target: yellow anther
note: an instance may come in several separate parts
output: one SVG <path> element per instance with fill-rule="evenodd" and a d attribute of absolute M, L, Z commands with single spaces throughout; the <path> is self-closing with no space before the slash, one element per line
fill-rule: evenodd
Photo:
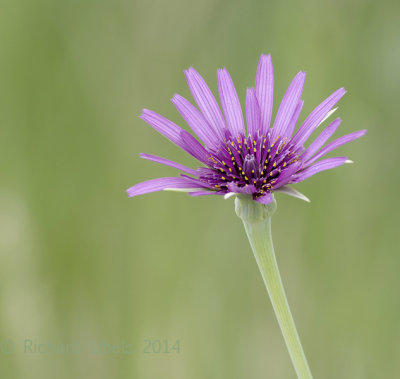
<path fill-rule="evenodd" d="M 248 176 L 244 176 L 245 180 L 247 181 L 250 180 L 246 177 Z"/>
<path fill-rule="evenodd" d="M 273 173 L 271 171 L 270 176 L 273 176 Z"/>
<path fill-rule="evenodd" d="M 254 149 L 254 153 L 258 152 L 257 151 L 255 147 Z"/>
<path fill-rule="evenodd" d="M 233 169 L 229 168 L 229 172 L 232 172 L 232 170 Z"/>
<path fill-rule="evenodd" d="M 276 162 L 274 162 L 273 165 L 274 169 L 276 166 Z"/>
<path fill-rule="evenodd" d="M 266 183 L 267 181 L 267 179 L 264 179 L 263 183 Z"/>
<path fill-rule="evenodd" d="M 253 169 L 252 171 L 253 175 L 255 171 Z"/>
<path fill-rule="evenodd" d="M 283 167 L 286 167 L 287 163 L 285 161 L 283 164 Z"/>
<path fill-rule="evenodd" d="M 221 178 L 222 180 L 226 180 L 226 179 L 223 175 Z"/>
<path fill-rule="evenodd" d="M 226 164 L 225 161 L 222 161 L 222 163 L 225 167 Z"/>

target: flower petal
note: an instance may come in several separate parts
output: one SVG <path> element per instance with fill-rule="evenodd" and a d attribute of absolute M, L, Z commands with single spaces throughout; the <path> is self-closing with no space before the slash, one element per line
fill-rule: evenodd
<path fill-rule="evenodd" d="M 297 183 L 302 181 L 322 171 L 328 170 L 339 166 L 349 162 L 346 157 L 336 157 L 334 158 L 329 158 L 316 163 L 313 165 L 303 170 L 295 175 L 291 179 L 291 183 Z"/>
<path fill-rule="evenodd" d="M 237 186 L 234 182 L 231 182 L 227 185 L 230 192 L 245 194 L 253 194 L 255 191 L 256 193 L 254 185 L 248 185 L 241 187 Z"/>
<path fill-rule="evenodd" d="M 225 117 L 228 129 L 229 129 L 233 137 L 237 137 L 245 132 L 243 117 L 242 111 L 238 96 L 231 78 L 228 71 L 224 68 L 217 71 L 217 77 L 220 99 L 222 107 Z"/>
<path fill-rule="evenodd" d="M 362 136 L 366 133 L 366 130 L 361 130 L 346 135 L 339 138 L 333 141 L 327 145 L 322 149 L 313 157 L 309 160 L 307 162 L 307 166 L 311 165 L 313 163 L 331 151 L 358 138 Z"/>
<path fill-rule="evenodd" d="M 255 88 L 248 88 L 246 95 L 246 114 L 247 130 L 247 134 L 253 137 L 257 136 L 257 132 L 260 130 L 261 122 L 261 117 L 259 105 L 256 97 Z"/>
<path fill-rule="evenodd" d="M 273 68 L 270 54 L 267 56 L 262 54 L 260 58 L 258 66 L 256 75 L 255 88 L 257 98 L 261 113 L 261 134 L 265 136 L 270 126 L 271 117 L 272 113 L 273 101 L 273 85 L 274 87 Z"/>
<path fill-rule="evenodd" d="M 300 100 L 297 105 L 294 111 L 291 119 L 287 126 L 286 130 L 284 134 L 287 138 L 290 138 L 292 135 L 295 128 L 302 109 L 304 102 L 303 100 Z"/>
<path fill-rule="evenodd" d="M 315 154 L 325 143 L 334 133 L 337 129 L 341 122 L 341 118 L 338 118 L 326 127 L 310 145 L 305 151 L 302 155 L 301 158 L 304 162 L 305 161 Z"/>
<path fill-rule="evenodd" d="M 139 183 L 130 188 L 126 191 L 129 197 L 131 197 L 153 192 L 174 188 L 191 188 L 193 187 L 192 183 L 185 178 L 181 177 L 166 177 L 154 179 Z"/>
<path fill-rule="evenodd" d="M 272 141 L 278 136 L 286 136 L 286 131 L 288 127 L 292 117 L 300 100 L 300 99 L 304 85 L 305 77 L 305 73 L 300 71 L 295 77 L 289 86 L 283 98 L 275 118 L 272 135 Z"/>
<path fill-rule="evenodd" d="M 324 119 L 328 113 L 343 96 L 346 92 L 345 88 L 340 88 L 331 95 L 313 110 L 305 120 L 296 133 L 292 140 L 292 143 L 297 145 L 302 146 L 307 139 Z"/>
<path fill-rule="evenodd" d="M 216 100 L 211 91 L 207 85 L 204 80 L 196 70 L 191 66 L 185 73 L 188 85 L 195 101 L 208 123 L 213 127 L 215 131 L 218 135 L 221 141 L 223 141 L 225 136 L 225 132 L 226 126 L 220 109 Z"/>
<path fill-rule="evenodd" d="M 209 159 L 210 155 L 205 149 L 191 134 L 184 130 L 181 130 L 180 134 L 185 146 L 185 150 L 194 157 L 200 161 L 204 163 L 207 163 Z"/>
<path fill-rule="evenodd" d="M 204 161 L 205 156 L 208 155 L 206 151 L 196 139 L 187 132 L 181 128 L 171 121 L 151 110 L 143 109 L 142 114 L 140 117 L 141 118 L 156 130 L 167 138 L 172 142 L 202 162 L 207 161 L 207 157 Z M 199 145 L 201 146 L 202 150 L 197 146 Z"/>
<path fill-rule="evenodd" d="M 213 127 L 211 127 L 199 110 L 186 99 L 176 93 L 171 100 L 181 115 L 193 131 L 207 146 L 212 147 L 217 147 L 218 145 L 219 139 Z"/>
<path fill-rule="evenodd" d="M 152 161 L 168 166 L 172 167 L 187 173 L 194 176 L 198 176 L 198 172 L 194 170 L 183 165 L 169 160 L 164 158 L 149 154 L 142 153 L 141 152 L 140 157 L 147 160 Z"/>
<path fill-rule="evenodd" d="M 297 161 L 284 169 L 282 171 L 278 177 L 276 183 L 273 184 L 273 189 L 276 190 L 281 187 L 291 182 L 292 177 L 293 177 L 301 167 L 302 163 L 301 161 Z"/>
<path fill-rule="evenodd" d="M 263 196 L 254 198 L 255 201 L 262 204 L 268 204 L 272 202 L 273 201 L 273 197 L 271 193 L 265 193 Z"/>
<path fill-rule="evenodd" d="M 310 199 L 300 192 L 288 186 L 284 186 L 275 190 L 275 192 L 279 192 L 282 193 L 298 198 L 307 202 L 310 202 Z"/>

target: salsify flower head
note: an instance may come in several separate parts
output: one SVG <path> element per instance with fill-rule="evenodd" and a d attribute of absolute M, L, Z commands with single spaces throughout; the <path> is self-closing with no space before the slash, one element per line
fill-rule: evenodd
<path fill-rule="evenodd" d="M 309 201 L 306 197 L 288 185 L 300 182 L 319 172 L 351 162 L 345 157 L 321 158 L 338 147 L 356 139 L 365 134 L 365 130 L 357 131 L 339 138 L 325 145 L 341 123 L 340 117 L 330 123 L 315 139 L 309 146 L 305 148 L 305 143 L 318 126 L 335 111 L 334 106 L 346 92 L 344 88 L 338 89 L 312 111 L 295 132 L 296 126 L 303 104 L 301 97 L 305 79 L 305 72 L 299 72 L 290 84 L 277 111 L 274 122 L 271 120 L 273 105 L 273 68 L 270 55 L 261 55 L 256 74 L 255 87 L 247 89 L 246 97 L 245 118 L 231 77 L 225 68 L 217 71 L 218 90 L 222 111 L 210 89 L 197 71 L 191 67 L 185 73 L 190 90 L 197 105 L 196 107 L 180 95 L 174 95 L 172 102 L 198 139 L 166 118 L 152 111 L 144 109 L 141 118 L 160 133 L 198 160 L 203 165 L 195 170 L 164 158 L 147 154 L 140 154 L 143 158 L 176 168 L 183 172 L 177 177 L 167 177 L 155 179 L 140 183 L 126 190 L 130 197 L 162 190 L 175 190 L 188 192 L 191 196 L 212 195 L 224 195 L 228 197 L 235 194 L 248 194 L 258 203 L 269 204 L 273 199 L 272 192 L 282 192 Z"/>

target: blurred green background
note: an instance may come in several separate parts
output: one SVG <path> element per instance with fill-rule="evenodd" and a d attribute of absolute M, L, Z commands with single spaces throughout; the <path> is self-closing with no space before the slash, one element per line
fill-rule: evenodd
<path fill-rule="evenodd" d="M 195 167 L 196 163 L 138 118 L 142 108 L 150 108 L 185 126 L 169 100 L 175 92 L 191 98 L 182 71 L 193 64 L 204 76 L 212 89 L 216 90 L 216 68 L 227 66 L 243 103 L 245 88 L 253 85 L 259 54 L 271 52 L 275 71 L 275 109 L 291 79 L 300 69 L 308 73 L 304 93 L 305 106 L 301 119 L 336 88 L 344 85 L 348 91 L 336 114 L 343 119 L 338 136 L 366 127 L 369 133 L 360 140 L 340 149 L 340 155 L 346 155 L 356 163 L 320 174 L 296 187 L 312 199 L 311 204 L 277 194 L 278 210 L 273 219 L 274 242 L 289 301 L 315 378 L 398 378 L 400 367 L 400 281 L 398 171 L 400 129 L 398 120 L 400 77 L 400 6 L 398 1 L 203 1 L 1 0 L 0 25 L 0 143 L 1 165 L 0 220 L 0 378 L 177 378 L 296 378 L 260 276 L 240 222 L 234 212 L 233 201 L 219 198 L 192 198 L 183 194 L 165 192 L 128 199 L 124 190 L 142 180 L 175 174 L 175 170 L 139 159 L 139 152 L 154 153 Z M 49 346 L 81 346 L 73 351 L 50 350 Z M 25 351 L 26 339 L 30 347 L 42 345 L 41 352 Z M 180 351 L 170 349 L 179 340 Z M 158 354 L 158 340 L 164 345 Z M 167 340 L 169 354 L 163 350 Z"/>

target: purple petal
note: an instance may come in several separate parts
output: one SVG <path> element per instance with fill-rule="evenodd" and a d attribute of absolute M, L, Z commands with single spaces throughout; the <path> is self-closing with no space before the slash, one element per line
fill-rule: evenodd
<path fill-rule="evenodd" d="M 255 192 L 255 188 L 254 185 L 248 185 L 241 187 L 237 186 L 234 182 L 231 182 L 227 184 L 229 191 L 232 192 L 244 194 L 252 194 Z"/>
<path fill-rule="evenodd" d="M 337 129 L 341 122 L 341 118 L 339 118 L 335 120 L 322 131 L 318 136 L 310 145 L 306 150 L 301 157 L 302 160 L 305 161 L 315 154 L 325 143 L 334 133 Z"/>
<path fill-rule="evenodd" d="M 331 169 L 337 167 L 346 163 L 348 159 L 345 157 L 337 157 L 333 158 L 329 158 L 316 163 L 300 172 L 291 178 L 291 182 L 296 183 L 300 182 L 312 176 L 313 175 L 322 171 Z"/>
<path fill-rule="evenodd" d="M 346 92 L 344 88 L 340 88 L 331 95 L 313 110 L 305 120 L 293 138 L 292 143 L 300 146 L 304 144 L 304 143 L 317 127 L 328 113 L 341 98 Z"/>
<path fill-rule="evenodd" d="M 193 131 L 206 145 L 210 147 L 214 147 L 218 146 L 219 139 L 217 134 L 215 132 L 214 128 L 211 127 L 205 119 L 199 110 L 186 99 L 176 93 L 171 100 L 181 115 Z"/>
<path fill-rule="evenodd" d="M 193 156 L 197 159 L 203 162 L 207 161 L 208 157 L 206 158 L 204 157 L 208 154 L 204 148 L 200 149 L 198 145 L 202 147 L 200 143 L 192 136 L 187 132 L 182 129 L 171 121 L 158 114 L 155 112 L 145 109 L 143 109 L 143 114 L 139 117 L 141 118 L 156 130 L 167 138 L 172 142 Z"/>
<path fill-rule="evenodd" d="M 241 106 L 232 80 L 227 70 L 225 68 L 217 71 L 217 77 L 219 93 L 222 107 L 225 117 L 227 125 L 233 137 L 237 137 L 245 132 L 243 117 Z"/>
<path fill-rule="evenodd" d="M 288 137 L 289 139 L 292 135 L 295 128 L 300 114 L 303 106 L 304 105 L 304 101 L 302 100 L 300 100 L 297 105 L 295 109 L 291 119 L 289 123 L 283 136 L 284 137 Z"/>
<path fill-rule="evenodd" d="M 164 158 L 153 155 L 142 153 L 140 155 L 141 158 L 159 163 L 168 166 L 172 167 L 187 173 L 194 176 L 198 176 L 198 173 L 194 170 L 183 165 L 169 160 Z"/>
<path fill-rule="evenodd" d="M 164 190 L 170 188 L 193 188 L 193 186 L 186 178 L 180 177 L 166 177 L 154 179 L 137 184 L 130 188 L 126 191 L 130 197 L 136 196 L 148 193 Z"/>
<path fill-rule="evenodd" d="M 278 178 L 276 182 L 273 186 L 274 190 L 279 188 L 289 183 L 293 177 L 300 168 L 302 164 L 303 163 L 299 161 L 290 165 L 282 171 Z"/>
<path fill-rule="evenodd" d="M 271 117 L 272 113 L 273 99 L 273 85 L 274 87 L 273 68 L 272 63 L 270 55 L 267 56 L 262 54 L 260 58 L 258 66 L 256 75 L 255 88 L 257 98 L 261 113 L 261 134 L 265 136 L 270 126 Z"/>
<path fill-rule="evenodd" d="M 209 160 L 210 156 L 210 155 L 205 149 L 191 134 L 184 130 L 181 130 L 180 134 L 183 142 L 184 142 L 185 146 L 185 150 L 194 157 L 200 161 L 207 164 Z"/>
<path fill-rule="evenodd" d="M 274 139 L 278 136 L 286 136 L 286 131 L 298 104 L 301 96 L 304 85 L 305 77 L 305 72 L 299 72 L 295 77 L 289 86 L 284 96 L 277 113 L 274 124 L 273 129 L 273 135 L 272 139 Z"/>
<path fill-rule="evenodd" d="M 257 133 L 260 129 L 261 121 L 260 110 L 258 102 L 256 96 L 254 88 L 248 88 L 246 95 L 246 110 L 247 132 L 248 134 L 254 137 L 257 136 Z"/>
<path fill-rule="evenodd" d="M 322 149 L 313 157 L 308 161 L 307 162 L 307 166 L 308 166 L 329 152 L 335 149 L 356 139 L 362 136 L 366 133 L 366 130 L 360 130 L 341 137 L 333 141 L 326 146 Z"/>
<path fill-rule="evenodd" d="M 193 96 L 199 108 L 203 114 L 208 123 L 212 126 L 220 138 L 221 142 L 225 138 L 224 129 L 226 129 L 225 122 L 222 115 L 221 111 L 216 100 L 211 91 L 207 85 L 204 80 L 200 75 L 194 68 L 190 67 L 185 73 L 188 85 Z"/>
<path fill-rule="evenodd" d="M 273 197 L 272 197 L 271 193 L 265 193 L 263 196 L 254 198 L 255 201 L 260 203 L 263 204 L 268 204 L 272 202 L 273 201 Z"/>

